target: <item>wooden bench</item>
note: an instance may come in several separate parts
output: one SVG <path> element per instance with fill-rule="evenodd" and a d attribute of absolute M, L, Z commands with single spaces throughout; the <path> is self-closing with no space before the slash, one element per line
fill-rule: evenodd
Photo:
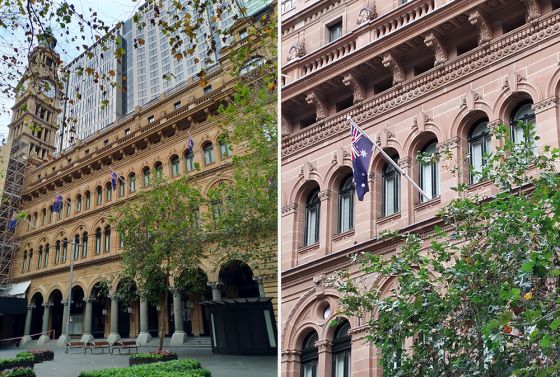
<path fill-rule="evenodd" d="M 136 342 L 137 341 L 116 341 L 112 346 L 111 351 L 111 355 L 115 349 L 118 349 L 120 355 L 121 351 L 121 350 L 128 349 L 128 354 L 132 353 L 131 352 L 131 349 L 135 349 L 137 354 L 138 352 L 138 346 Z"/>
<path fill-rule="evenodd" d="M 84 348 L 85 344 L 82 342 L 66 342 L 65 345 L 66 346 L 65 353 L 69 353 L 70 348 L 71 349 L 75 349 L 79 348 L 80 349 L 84 349 L 84 353 L 85 353 L 85 349 Z"/>
<path fill-rule="evenodd" d="M 88 342 L 84 347 L 84 352 L 85 354 L 88 348 L 93 355 L 93 349 L 100 349 L 102 354 L 106 348 L 108 350 L 108 354 L 111 349 L 111 345 L 106 341 L 95 341 L 93 342 Z"/>

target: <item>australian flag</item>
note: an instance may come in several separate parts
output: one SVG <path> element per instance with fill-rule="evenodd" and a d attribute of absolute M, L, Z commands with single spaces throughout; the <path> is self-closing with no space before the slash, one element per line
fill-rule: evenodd
<path fill-rule="evenodd" d="M 11 214 L 11 216 L 8 222 L 8 230 L 15 231 L 17 224 L 17 222 L 14 211 L 12 211 Z"/>
<path fill-rule="evenodd" d="M 188 145 L 190 153 L 190 155 L 193 155 L 194 151 L 194 142 L 190 133 L 189 131 L 188 136 L 189 136 Z"/>
<path fill-rule="evenodd" d="M 117 186 L 117 182 L 118 176 L 116 172 L 112 172 L 111 175 L 111 181 L 112 189 L 115 190 L 116 190 Z"/>
<path fill-rule="evenodd" d="M 56 193 L 54 202 L 52 206 L 52 208 L 53 212 L 58 212 L 59 214 L 62 209 L 63 199 L 63 197 Z"/>
<path fill-rule="evenodd" d="M 369 191 L 368 178 L 368 172 L 373 150 L 373 143 L 361 129 L 350 119 L 351 127 L 351 137 L 352 135 L 351 143 L 352 155 L 353 175 L 356 193 L 358 200 L 362 201 L 365 194 Z"/>

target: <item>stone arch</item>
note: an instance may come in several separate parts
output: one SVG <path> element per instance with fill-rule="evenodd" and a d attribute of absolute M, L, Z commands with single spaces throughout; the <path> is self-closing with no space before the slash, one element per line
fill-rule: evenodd
<path fill-rule="evenodd" d="M 560 94 L 560 68 L 558 68 L 554 73 L 551 78 L 549 82 L 549 85 L 546 91 L 546 98 L 549 98 L 555 96 L 559 96 Z"/>
<path fill-rule="evenodd" d="M 67 289 L 63 289 L 59 284 L 56 284 L 49 289 L 47 294 L 45 296 L 47 301 L 49 301 L 54 292 L 58 290 L 61 293 L 62 297 L 63 302 L 66 297 L 67 299 L 68 294 L 67 293 Z"/>
<path fill-rule="evenodd" d="M 466 138 L 469 130 L 473 123 L 482 118 L 486 118 L 490 121 L 495 120 L 495 116 L 491 108 L 489 106 L 487 110 L 479 109 L 475 109 L 468 111 L 464 111 L 457 114 L 453 120 L 450 129 L 450 133 L 449 138 L 456 136 L 463 138 Z"/>
<path fill-rule="evenodd" d="M 297 183 L 293 186 L 292 190 L 289 195 L 289 203 L 300 203 L 309 193 L 315 186 L 319 187 L 319 190 L 323 189 L 322 184 L 322 180 L 309 179 L 305 179 L 301 176 Z"/>
<path fill-rule="evenodd" d="M 374 172 L 375 174 L 379 174 L 381 173 L 384 166 L 385 166 L 386 162 L 385 158 L 379 153 L 373 157 L 373 159 L 370 171 Z M 402 158 L 403 158 L 403 154 L 398 151 L 397 149 L 393 148 L 383 148 L 384 152 L 385 152 L 391 157 L 396 157 L 397 161 Z"/>
<path fill-rule="evenodd" d="M 230 177 L 226 177 L 218 175 L 213 178 L 210 182 L 206 184 L 203 190 L 203 195 L 207 195 L 209 191 L 217 187 L 221 184 L 232 184 L 234 183 L 232 179 Z"/>
<path fill-rule="evenodd" d="M 539 98 L 537 93 L 524 90 L 519 90 L 513 93 L 507 92 L 503 92 L 498 98 L 495 103 L 494 110 L 494 114 L 497 114 L 498 119 L 502 119 L 504 121 L 509 123 L 509 118 L 511 117 L 511 113 L 515 106 L 520 102 L 524 100 L 530 100 L 534 103 L 539 102 Z"/>
<path fill-rule="evenodd" d="M 327 175 L 325 180 L 327 188 L 333 192 L 338 192 L 340 184 L 347 176 L 352 174 L 352 167 L 347 165 L 343 165 L 341 166 L 335 166 L 331 168 Z"/>
<path fill-rule="evenodd" d="M 93 278 L 87 286 L 87 290 L 88 291 L 84 290 L 85 295 L 89 297 L 90 296 L 92 295 L 94 287 L 100 282 L 104 281 L 108 281 L 109 286 L 109 290 L 111 293 L 111 289 L 113 285 L 112 281 L 106 277 L 99 274 L 97 276 Z"/>
<path fill-rule="evenodd" d="M 406 157 L 415 158 L 418 150 L 422 148 L 426 142 L 432 139 L 436 139 L 438 143 L 444 141 L 444 135 L 439 127 L 432 123 L 426 123 L 424 131 L 414 133 L 409 135 L 405 143 L 405 154 L 401 155 L 401 158 Z"/>
<path fill-rule="evenodd" d="M 48 300 L 48 298 L 45 294 L 44 289 L 43 289 L 40 287 L 36 287 L 32 289 L 28 295 L 28 304 L 32 304 L 34 302 L 33 299 L 37 294 L 41 296 L 42 298 L 43 304 L 47 298 Z"/>
<path fill-rule="evenodd" d="M 76 234 L 80 234 L 80 238 L 81 236 L 81 235 L 84 231 L 88 231 L 88 233 L 89 233 L 87 224 L 83 222 L 80 222 L 72 229 L 71 234 L 70 232 L 72 239 Z"/>

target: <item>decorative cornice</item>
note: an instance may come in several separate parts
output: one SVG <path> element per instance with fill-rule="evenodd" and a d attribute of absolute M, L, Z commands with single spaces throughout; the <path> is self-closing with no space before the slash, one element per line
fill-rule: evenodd
<path fill-rule="evenodd" d="M 560 103 L 559 98 L 558 96 L 554 96 L 533 104 L 532 108 L 536 114 L 537 113 L 547 110 L 551 108 L 558 107 L 559 103 Z"/>
<path fill-rule="evenodd" d="M 437 66 L 446 63 L 448 60 L 448 55 L 446 50 L 442 42 L 438 36 L 434 32 L 430 32 L 425 35 L 424 40 L 425 45 L 433 50 L 435 54 L 435 60 L 434 65 Z"/>
<path fill-rule="evenodd" d="M 499 61 L 530 47 L 538 45 L 560 33 L 560 14 L 556 13 L 545 19 L 540 19 L 537 24 L 523 27 L 513 34 L 503 36 L 489 44 L 478 48 L 453 61 L 443 65 L 439 70 L 428 72 L 372 98 L 368 98 L 361 102 L 360 106 L 355 106 L 304 129 L 283 138 L 282 143 L 282 157 L 289 156 L 309 147 L 321 143 L 326 139 L 347 132 L 347 124 L 346 119 L 349 114 L 356 122 L 361 123 L 377 118 L 381 115 L 410 102 L 418 98 L 448 85 L 452 82 L 461 79 L 466 75 L 483 70 Z M 527 30 L 532 27 L 531 37 L 527 37 Z"/>
<path fill-rule="evenodd" d="M 292 203 L 282 207 L 282 216 L 284 216 L 292 214 L 297 212 L 298 204 L 296 203 Z"/>

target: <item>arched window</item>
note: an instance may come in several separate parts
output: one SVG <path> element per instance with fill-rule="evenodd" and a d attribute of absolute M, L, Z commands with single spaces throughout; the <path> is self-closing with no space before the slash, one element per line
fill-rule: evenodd
<path fill-rule="evenodd" d="M 53 221 L 53 212 L 54 214 L 53 210 L 52 205 L 50 205 L 49 210 L 49 223 L 50 225 Z"/>
<path fill-rule="evenodd" d="M 85 208 L 88 209 L 90 208 L 91 204 L 91 196 L 90 191 L 86 191 L 85 196 Z"/>
<path fill-rule="evenodd" d="M 398 173 L 391 164 L 386 163 L 384 168 L 382 172 L 382 216 L 389 216 L 399 212 L 400 204 L 400 177 Z"/>
<path fill-rule="evenodd" d="M 220 200 L 212 200 L 211 203 L 212 217 L 214 221 L 217 221 L 221 215 L 223 211 L 223 202 Z"/>
<path fill-rule="evenodd" d="M 353 177 L 349 176 L 344 180 L 340 186 L 339 193 L 339 201 L 338 224 L 338 233 L 342 233 L 353 229 L 353 223 L 354 205 L 353 201 L 355 189 L 353 182 Z"/>
<path fill-rule="evenodd" d="M 95 254 L 100 254 L 101 252 L 102 231 L 100 227 L 98 227 L 96 230 L 95 237 Z"/>
<path fill-rule="evenodd" d="M 105 188 L 106 198 L 105 198 L 107 203 L 108 202 L 112 200 L 112 194 L 113 188 L 112 190 L 112 185 L 109 181 L 107 184 L 106 182 Z"/>
<path fill-rule="evenodd" d="M 73 255 L 73 259 L 76 260 L 79 258 L 79 250 L 80 238 L 79 234 L 76 234 L 72 245 Z"/>
<path fill-rule="evenodd" d="M 61 243 L 60 240 L 57 240 L 55 246 L 55 259 L 54 263 L 57 264 L 60 262 Z"/>
<path fill-rule="evenodd" d="M 88 253 L 88 233 L 86 232 L 84 232 L 82 236 L 82 244 L 83 242 L 82 251 L 82 258 L 86 258 Z"/>
<path fill-rule="evenodd" d="M 348 321 L 345 321 L 336 329 L 332 346 L 332 360 L 333 364 L 332 373 L 332 377 L 350 377 L 350 364 L 351 342 L 350 336 L 348 334 L 350 327 Z"/>
<path fill-rule="evenodd" d="M 173 155 L 171 159 L 171 176 L 174 177 L 178 176 L 179 174 L 179 158 L 177 155 Z"/>
<path fill-rule="evenodd" d="M 490 135 L 488 127 L 488 120 L 484 119 L 476 123 L 471 129 L 468 136 L 469 155 L 470 165 L 470 183 L 473 184 L 478 183 L 480 179 L 480 174 L 486 163 L 486 156 L 490 151 L 491 147 L 490 140 Z"/>
<path fill-rule="evenodd" d="M 149 185 L 150 181 L 150 168 L 147 167 L 143 169 L 143 181 L 144 187 L 147 187 Z"/>
<path fill-rule="evenodd" d="M 222 159 L 226 158 L 231 157 L 233 153 L 231 149 L 231 146 L 228 141 L 225 135 L 224 135 L 220 137 L 219 143 L 220 151 L 220 155 Z"/>
<path fill-rule="evenodd" d="M 136 189 L 136 180 L 134 172 L 129 175 L 129 191 L 130 193 L 134 193 Z"/>
<path fill-rule="evenodd" d="M 203 152 L 205 166 L 215 162 L 215 159 L 213 147 L 212 143 L 208 142 L 203 147 Z"/>
<path fill-rule="evenodd" d="M 31 271 L 31 267 L 33 255 L 33 250 L 30 250 L 28 256 L 28 263 L 27 270 L 28 272 Z"/>
<path fill-rule="evenodd" d="M 520 103 L 512 112 L 511 119 L 511 133 L 512 141 L 517 145 L 521 145 L 522 143 L 526 143 L 530 150 L 534 150 L 536 147 L 533 136 L 530 132 L 530 128 L 535 126 L 535 115 L 532 106 L 533 104 L 531 100 Z M 529 140 L 530 137 L 533 140 Z"/>
<path fill-rule="evenodd" d="M 31 228 L 32 223 L 31 222 L 31 215 L 28 215 L 27 218 L 27 230 L 29 231 Z"/>
<path fill-rule="evenodd" d="M 301 366 L 301 370 L 300 377 L 316 377 L 317 375 L 318 350 L 315 344 L 318 339 L 317 333 L 314 331 L 306 337 L 303 343 L 300 359 Z"/>
<path fill-rule="evenodd" d="M 46 223 L 46 210 L 44 207 L 41 212 L 41 224 L 43 227 Z"/>
<path fill-rule="evenodd" d="M 157 162 L 154 166 L 156 174 L 156 178 L 159 179 L 161 179 L 163 176 L 163 165 L 161 162 Z"/>
<path fill-rule="evenodd" d="M 428 144 L 421 152 L 423 161 L 420 162 L 420 186 L 425 193 L 432 199 L 439 196 L 439 162 L 437 158 L 437 144 L 435 141 Z M 420 195 L 420 202 L 424 202 L 428 200 L 422 195 Z M 429 161 L 425 161 L 424 159 L 429 159 Z"/>
<path fill-rule="evenodd" d="M 37 220 L 38 216 L 37 212 L 34 212 L 33 217 L 33 225 L 35 228 L 37 224 Z"/>
<path fill-rule="evenodd" d="M 111 230 L 110 225 L 106 225 L 104 231 L 104 236 L 105 246 L 104 250 L 106 253 L 110 252 L 110 248 Z"/>
<path fill-rule="evenodd" d="M 100 186 L 99 185 L 96 189 L 96 205 L 98 205 L 98 206 L 102 204 L 102 187 Z"/>
<path fill-rule="evenodd" d="M 22 263 L 22 269 L 21 271 L 22 273 L 26 271 L 25 270 L 27 263 L 27 251 L 24 251 Z"/>
<path fill-rule="evenodd" d="M 37 269 L 40 269 L 42 265 L 43 251 L 43 247 L 41 244 L 38 249 L 38 256 L 37 265 Z"/>
<path fill-rule="evenodd" d="M 305 213 L 304 236 L 304 246 L 312 245 L 319 241 L 319 228 L 320 210 L 319 189 L 315 189 L 309 196 L 306 202 Z"/>
<path fill-rule="evenodd" d="M 64 263 L 66 262 L 67 254 L 68 242 L 67 238 L 64 238 L 62 241 L 62 263 Z"/>
<path fill-rule="evenodd" d="M 79 212 L 81 211 L 82 207 L 82 198 L 81 194 L 78 194 L 76 198 L 76 211 Z"/>
<path fill-rule="evenodd" d="M 125 181 L 124 177 L 121 176 L 118 181 L 119 189 L 119 197 L 124 197 L 125 193 Z"/>
<path fill-rule="evenodd" d="M 43 267 L 48 267 L 49 257 L 50 249 L 50 245 L 47 243 L 45 246 L 45 252 L 44 256 Z"/>
<path fill-rule="evenodd" d="M 71 208 L 72 204 L 71 203 L 71 199 L 67 199 L 66 202 L 66 217 L 69 217 L 71 214 Z"/>
<path fill-rule="evenodd" d="M 194 156 L 194 155 L 191 149 L 187 149 L 184 154 L 185 168 L 187 172 L 191 171 L 195 169 Z"/>

